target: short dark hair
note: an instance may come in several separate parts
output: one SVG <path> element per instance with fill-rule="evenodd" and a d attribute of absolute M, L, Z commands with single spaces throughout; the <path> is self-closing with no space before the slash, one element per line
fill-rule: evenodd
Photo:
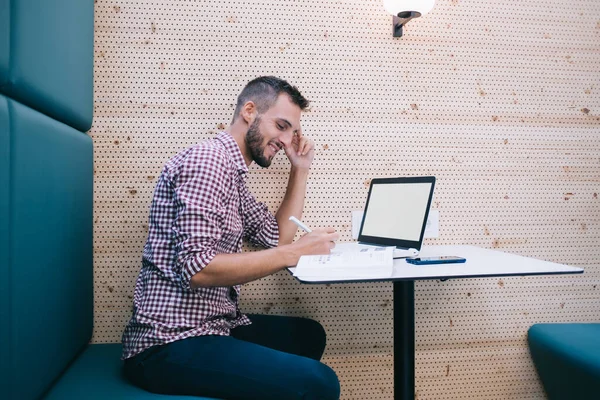
<path fill-rule="evenodd" d="M 289 96 L 290 100 L 302 110 L 306 110 L 310 102 L 300 93 L 298 89 L 282 79 L 271 76 L 263 76 L 251 80 L 244 88 L 238 97 L 235 112 L 232 120 L 235 121 L 239 115 L 241 109 L 246 102 L 251 101 L 256 105 L 258 113 L 262 114 L 272 107 L 278 98 L 280 94 L 285 93 Z"/>

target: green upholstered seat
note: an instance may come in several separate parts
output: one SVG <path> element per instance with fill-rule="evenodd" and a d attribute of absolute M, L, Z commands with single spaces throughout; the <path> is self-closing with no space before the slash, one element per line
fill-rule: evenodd
<path fill-rule="evenodd" d="M 93 212 L 93 149 L 90 137 L 0 94 L 0 355 L 0 397 L 17 400 L 34 400 L 46 393 L 49 399 L 174 399 L 192 397 L 156 395 L 137 388 L 122 378 L 121 345 L 88 345 L 92 334 L 93 314 Z"/>
<path fill-rule="evenodd" d="M 591 399 L 600 397 L 600 323 L 564 323 L 562 324 L 538 324 L 531 327 L 528 333 L 528 340 L 531 354 L 538 373 L 549 399 Z"/>
<path fill-rule="evenodd" d="M 97 344 L 89 346 L 51 390 L 44 399 L 49 400 L 82 399 L 91 400 L 126 399 L 135 400 L 155 400 L 197 399 L 212 400 L 204 397 L 165 395 L 153 394 L 130 384 L 122 375 L 121 348 L 121 344 Z"/>
<path fill-rule="evenodd" d="M 0 92 L 53 118 L 69 125 L 81 131 L 86 131 L 91 127 L 93 111 L 93 81 L 94 1 L 68 0 L 38 1 L 25 0 L 0 0 Z"/>
<path fill-rule="evenodd" d="M 0 396 L 8 395 L 9 399 L 28 400 L 38 398 L 66 368 L 88 343 L 92 335 L 93 313 L 93 147 L 90 137 L 0 94 L 0 285 L 0 355 Z"/>

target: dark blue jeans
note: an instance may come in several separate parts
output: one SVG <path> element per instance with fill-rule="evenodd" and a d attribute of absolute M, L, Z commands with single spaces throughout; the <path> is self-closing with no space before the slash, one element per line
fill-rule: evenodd
<path fill-rule="evenodd" d="M 337 377 L 331 368 L 319 362 L 325 347 L 325 331 L 318 322 L 303 318 L 260 315 L 248 315 L 253 324 L 232 329 L 231 336 L 203 336 L 184 339 L 164 345 L 153 347 L 125 361 L 125 374 L 134 384 L 154 393 L 203 396 L 231 400 L 241 399 L 256 400 L 317 400 L 339 400 L 340 389 Z"/>

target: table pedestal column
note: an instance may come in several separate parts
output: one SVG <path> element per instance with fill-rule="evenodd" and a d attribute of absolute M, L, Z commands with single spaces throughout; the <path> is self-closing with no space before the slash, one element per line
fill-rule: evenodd
<path fill-rule="evenodd" d="M 414 305 L 414 281 L 397 281 L 393 283 L 393 304 L 394 308 L 393 315 L 393 333 L 394 337 L 393 342 L 394 378 L 394 400 L 414 400 L 415 396 L 415 338 Z"/>

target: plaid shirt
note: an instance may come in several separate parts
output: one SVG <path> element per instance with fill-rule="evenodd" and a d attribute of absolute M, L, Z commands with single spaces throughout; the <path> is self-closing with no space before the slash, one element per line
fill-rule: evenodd
<path fill-rule="evenodd" d="M 263 247 L 276 247 L 279 234 L 276 220 L 263 203 L 257 202 L 244 183 L 248 171 L 238 145 L 229 134 L 222 132 L 215 138 L 189 148 L 174 156 L 165 166 L 156 186 L 150 212 L 149 233 L 143 252 L 142 267 L 135 286 L 133 314 L 123 334 L 123 359 L 129 358 L 153 346 L 201 335 L 229 335 L 231 328 L 251 323 L 238 307 L 239 285 L 232 287 L 211 287 L 192 289 L 189 284 L 192 276 L 201 271 L 219 253 L 241 253 L 243 238 Z"/>

